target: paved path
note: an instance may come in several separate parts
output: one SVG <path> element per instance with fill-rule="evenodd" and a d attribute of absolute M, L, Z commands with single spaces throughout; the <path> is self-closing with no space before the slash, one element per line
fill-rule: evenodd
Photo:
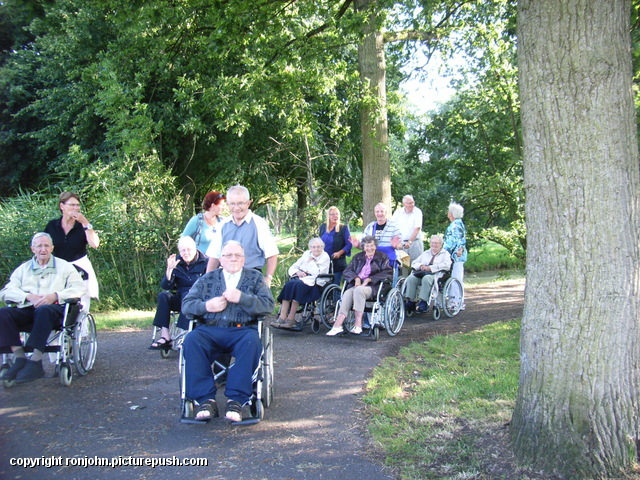
<path fill-rule="evenodd" d="M 437 334 L 471 330 L 493 321 L 521 317 L 524 285 L 521 280 L 471 287 L 467 293 L 467 310 L 453 319 L 427 322 L 423 317 L 410 317 L 398 336 L 390 338 L 383 331 L 378 342 L 361 338 L 331 338 L 308 331 L 300 333 L 275 331 L 275 400 L 262 423 L 247 427 L 233 427 L 218 418 L 206 425 L 186 425 L 179 422 L 179 398 L 176 356 L 162 360 L 158 353 L 146 350 L 150 340 L 150 331 L 99 333 L 99 352 L 94 370 L 85 378 L 76 378 L 69 388 L 62 387 L 57 379 L 47 378 L 29 385 L 0 390 L 0 479 L 134 479 L 283 480 L 327 479 L 372 480 L 395 479 L 394 473 L 383 466 L 381 455 L 369 441 L 359 399 L 368 375 L 384 356 L 393 355 L 403 344 Z M 11 458 L 74 457 L 84 458 L 156 458 L 206 458 L 209 466 L 166 466 L 153 468 L 146 466 L 22 468 L 10 465 Z"/>

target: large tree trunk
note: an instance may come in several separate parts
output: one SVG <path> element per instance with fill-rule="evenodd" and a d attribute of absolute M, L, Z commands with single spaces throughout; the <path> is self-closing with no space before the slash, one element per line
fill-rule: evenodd
<path fill-rule="evenodd" d="M 374 219 L 374 206 L 381 201 L 391 208 L 391 178 L 390 159 L 388 149 L 388 134 L 386 100 L 386 67 L 383 36 L 379 23 L 377 14 L 373 5 L 376 0 L 356 0 L 356 6 L 358 10 L 370 9 L 371 14 L 365 26 L 364 39 L 358 50 L 359 66 L 359 71 L 366 97 L 361 112 L 363 183 L 363 217 L 365 225 Z"/>
<path fill-rule="evenodd" d="M 518 23 L 518 50 L 524 150 L 528 243 L 525 306 L 522 324 L 520 385 L 511 430 L 515 449 L 521 458 L 570 478 L 598 478 L 614 475 L 637 460 L 640 346 L 638 340 L 638 296 L 639 292 L 638 215 L 639 167 L 635 115 L 631 85 L 632 75 L 630 47 L 630 2 L 623 0 L 519 0 Z"/>

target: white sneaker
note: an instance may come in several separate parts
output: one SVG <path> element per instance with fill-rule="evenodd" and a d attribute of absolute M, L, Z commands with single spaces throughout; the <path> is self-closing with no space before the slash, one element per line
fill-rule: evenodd
<path fill-rule="evenodd" d="M 326 336 L 334 336 L 339 334 L 343 332 L 343 330 L 342 326 L 338 327 L 333 326 L 326 334 Z"/>
<path fill-rule="evenodd" d="M 349 333 L 356 335 L 360 335 L 362 332 L 362 328 L 360 327 L 355 327 L 349 331 L 351 332 Z"/>

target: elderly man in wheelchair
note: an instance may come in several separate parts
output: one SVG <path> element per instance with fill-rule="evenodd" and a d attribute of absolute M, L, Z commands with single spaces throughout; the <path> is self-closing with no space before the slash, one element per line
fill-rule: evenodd
<path fill-rule="evenodd" d="M 65 309 L 64 301 L 71 299 L 78 299 L 84 295 L 86 288 L 80 274 L 72 264 L 52 255 L 53 243 L 49 234 L 42 232 L 34 234 L 31 243 L 31 249 L 34 255 L 32 259 L 19 266 L 11 275 L 10 280 L 0 292 L 0 300 L 9 303 L 15 303 L 17 307 L 5 307 L 0 309 L 0 347 L 4 348 L 8 347 L 15 356 L 15 361 L 11 367 L 3 371 L 0 380 L 5 382 L 26 383 L 39 379 L 45 375 L 42 362 L 48 338 L 52 330 L 60 328 Z M 23 347 L 20 337 L 20 332 L 30 332 L 29 338 Z M 34 351 L 29 358 L 26 357 L 25 348 Z"/>
<path fill-rule="evenodd" d="M 211 364 L 222 355 L 229 354 L 236 360 L 227 375 L 225 394 L 227 401 L 225 408 L 225 419 L 233 423 L 242 421 L 242 407 L 250 401 L 253 393 L 253 377 L 259 366 L 262 353 L 262 344 L 256 325 L 256 318 L 272 313 L 275 303 L 269 288 L 258 270 L 244 268 L 244 249 L 239 242 L 229 241 L 222 248 L 220 260 L 221 268 L 209 272 L 197 280 L 183 301 L 182 310 L 187 315 L 203 322 L 187 335 L 183 344 L 185 387 L 186 397 L 196 403 L 195 420 L 204 422 L 219 415 L 216 400 L 217 387 Z"/>

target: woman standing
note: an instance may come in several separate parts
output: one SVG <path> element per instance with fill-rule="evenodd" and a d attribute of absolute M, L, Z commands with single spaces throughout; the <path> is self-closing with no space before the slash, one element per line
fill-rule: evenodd
<path fill-rule="evenodd" d="M 83 298 L 82 303 L 86 311 L 89 311 L 90 299 L 99 297 L 99 287 L 96 275 L 90 260 L 87 255 L 87 245 L 93 248 L 98 248 L 100 243 L 98 235 L 89 221 L 81 211 L 79 196 L 72 192 L 62 192 L 59 197 L 59 207 L 62 217 L 49 221 L 44 231 L 52 237 L 54 248 L 54 256 L 61 258 L 77 266 L 86 272 L 88 276 L 86 283 L 88 295 Z"/>
<path fill-rule="evenodd" d="M 461 219 L 464 213 L 463 207 L 453 201 L 449 206 L 447 215 L 451 223 L 447 228 L 444 237 L 444 249 L 450 253 L 453 263 L 451 276 L 459 280 L 460 284 L 463 285 L 464 273 L 464 263 L 467 259 L 466 238 L 466 229 Z"/>
<path fill-rule="evenodd" d="M 216 191 L 211 191 L 205 195 L 202 204 L 202 208 L 203 212 L 199 213 L 191 218 L 185 227 L 181 236 L 189 236 L 193 238 L 196 244 L 197 249 L 202 253 L 206 253 L 210 243 L 218 235 L 220 235 L 221 227 L 224 220 L 220 215 L 223 206 L 222 202 L 226 199 L 225 195 Z"/>
<path fill-rule="evenodd" d="M 350 232 L 348 226 L 340 222 L 341 217 L 339 209 L 332 205 L 327 211 L 326 222 L 321 225 L 319 231 L 320 237 L 325 245 L 324 250 L 329 256 L 331 260 L 331 271 L 334 275 L 333 283 L 340 285 L 342 274 L 347 265 L 346 257 L 351 255 L 352 244 L 350 240 Z"/>

